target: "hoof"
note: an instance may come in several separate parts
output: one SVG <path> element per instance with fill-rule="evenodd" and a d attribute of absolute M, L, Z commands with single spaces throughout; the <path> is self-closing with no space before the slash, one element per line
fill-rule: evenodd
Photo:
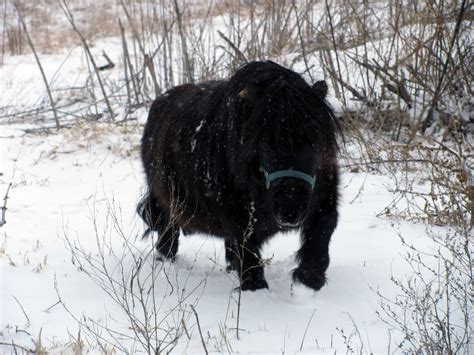
<path fill-rule="evenodd" d="M 176 255 L 178 251 L 178 247 L 177 243 L 171 244 L 171 246 L 168 242 L 167 244 L 158 245 L 156 246 L 157 258 L 158 259 L 162 261 L 168 260 L 173 262 L 176 258 Z"/>
<path fill-rule="evenodd" d="M 324 272 L 320 272 L 298 268 L 293 271 L 293 281 L 301 283 L 310 288 L 316 291 L 320 290 L 326 283 L 326 277 Z"/>
<path fill-rule="evenodd" d="M 242 281 L 240 288 L 243 291 L 255 291 L 261 289 L 268 289 L 269 287 L 267 282 L 263 277 L 259 277 L 257 278 L 247 278 Z"/>
<path fill-rule="evenodd" d="M 235 271 L 238 269 L 232 264 L 228 264 L 226 267 L 226 272 L 230 272 Z"/>
<path fill-rule="evenodd" d="M 173 255 L 170 253 L 166 255 L 161 252 L 162 251 L 157 251 L 156 257 L 154 258 L 158 261 L 163 262 L 169 261 L 172 262 L 175 262 L 176 259 L 176 255 Z"/>

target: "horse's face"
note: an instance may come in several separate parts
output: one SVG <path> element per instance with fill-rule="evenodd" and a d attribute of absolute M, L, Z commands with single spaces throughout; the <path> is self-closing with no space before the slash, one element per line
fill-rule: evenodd
<path fill-rule="evenodd" d="M 283 227 L 296 227 L 300 226 L 306 217 L 312 193 L 314 188 L 317 163 L 317 158 L 314 150 L 311 146 L 299 145 L 294 145 L 292 149 L 284 145 L 275 149 L 266 144 L 262 144 L 259 155 L 259 166 L 258 171 L 260 183 L 263 183 L 268 199 L 271 201 L 272 213 L 277 223 Z"/>
<path fill-rule="evenodd" d="M 245 107 L 250 113 L 249 118 L 243 126 L 241 142 L 250 142 L 244 156 L 251 161 L 250 170 L 254 176 L 257 183 L 262 185 L 265 192 L 265 200 L 270 201 L 272 213 L 277 223 L 283 227 L 297 227 L 302 224 L 307 215 L 313 190 L 316 184 L 316 170 L 319 163 L 315 140 L 323 135 L 319 134 L 319 130 L 325 127 L 322 116 L 327 115 L 321 107 L 325 107 L 323 103 L 327 93 L 327 84 L 323 81 L 318 81 L 311 88 L 302 79 L 288 75 L 280 77 L 274 81 L 264 82 L 256 82 L 247 86 L 238 93 L 240 101 L 245 103 Z M 242 160 L 242 166 L 248 162 Z M 329 123 L 332 118 L 327 117 Z M 258 135 L 253 134 L 258 131 Z"/>

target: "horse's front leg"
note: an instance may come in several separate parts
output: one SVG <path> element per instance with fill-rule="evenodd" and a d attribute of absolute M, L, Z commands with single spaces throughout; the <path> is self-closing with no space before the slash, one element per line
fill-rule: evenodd
<path fill-rule="evenodd" d="M 297 254 L 297 258 L 299 265 L 293 272 L 293 279 L 315 290 L 319 290 L 326 282 L 326 277 L 325 272 L 329 264 L 329 245 L 330 239 L 337 224 L 338 216 L 336 207 L 324 211 L 316 213 L 304 224 L 301 234 L 301 240 L 302 244 Z"/>
<path fill-rule="evenodd" d="M 261 258 L 260 249 L 262 243 L 258 242 L 255 234 L 248 235 L 243 238 L 237 238 L 232 241 L 226 241 L 226 259 L 229 265 L 227 270 L 235 270 L 238 274 L 240 282 L 240 287 L 242 291 L 249 290 L 253 291 L 264 288 L 268 288 L 268 284 L 264 276 L 264 266 Z"/>

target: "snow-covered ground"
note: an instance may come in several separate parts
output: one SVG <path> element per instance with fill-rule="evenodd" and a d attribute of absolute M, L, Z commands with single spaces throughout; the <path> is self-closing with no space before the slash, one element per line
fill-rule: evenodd
<path fill-rule="evenodd" d="M 137 247 L 137 251 L 152 251 L 150 240 L 139 239 L 144 228 L 135 213 L 135 206 L 143 189 L 144 179 L 138 153 L 141 126 L 120 127 L 96 124 L 42 136 L 24 134 L 22 126 L 1 126 L 2 161 L 1 192 L 12 182 L 6 216 L 7 224 L 2 228 L 0 237 L 1 315 L 0 341 L 19 344 L 33 349 L 40 336 L 45 348 L 63 348 L 79 335 L 78 324 L 72 317 L 87 317 L 113 329 L 132 334 L 126 319 L 115 303 L 74 264 L 65 239 L 73 244 L 79 242 L 84 250 L 94 256 L 98 255 L 97 239 L 103 239 L 117 250 L 123 249 L 123 239 L 111 220 L 110 211 L 115 213 L 129 244 Z M 251 353 L 330 353 L 347 351 L 344 336 L 355 351 L 385 352 L 400 340 L 376 315 L 379 300 L 374 288 L 390 298 L 395 291 L 390 275 L 402 276 L 409 271 L 401 255 L 405 253 L 398 236 L 399 232 L 408 242 L 428 247 L 433 243 L 425 234 L 424 226 L 384 219 L 375 216 L 393 199 L 386 187 L 390 182 L 387 177 L 343 172 L 341 220 L 332 239 L 330 254 L 332 259 L 328 272 L 328 284 L 318 293 L 299 285 L 292 285 L 290 273 L 295 264 L 294 255 L 299 243 L 297 233 L 276 236 L 265 248 L 264 256 L 272 261 L 265 271 L 270 290 L 242 293 L 239 341 L 236 334 L 238 292 L 234 291 L 238 279 L 224 270 L 223 242 L 216 238 L 199 235 L 182 238 L 178 260 L 173 264 L 166 263 L 156 276 L 155 299 L 161 303 L 157 316 L 171 328 L 183 316 L 190 336 L 182 335 L 174 352 L 179 353 L 202 353 L 203 347 L 194 316 L 188 306 L 195 305 L 208 351 Z M 125 269 L 133 269 L 133 260 L 127 254 L 122 260 Z M 117 256 L 105 253 L 106 262 L 114 268 Z M 138 346 L 124 340 L 129 349 L 143 350 Z M 72 314 L 58 303 L 59 296 Z M 2 351 L 8 353 L 12 348 L 3 346 Z"/>

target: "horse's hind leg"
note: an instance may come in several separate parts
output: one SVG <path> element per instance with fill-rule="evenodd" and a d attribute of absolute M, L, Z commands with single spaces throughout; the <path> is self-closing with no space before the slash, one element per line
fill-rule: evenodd
<path fill-rule="evenodd" d="M 178 250 L 179 240 L 179 229 L 174 225 L 170 223 L 166 223 L 163 227 L 159 233 L 158 243 L 157 241 L 156 248 L 157 252 L 165 258 L 174 261 Z"/>
<path fill-rule="evenodd" d="M 165 258 L 174 260 L 178 250 L 179 236 L 179 228 L 172 223 L 171 219 L 160 207 L 156 198 L 149 192 L 140 203 L 137 208 L 138 213 L 148 226 L 148 230 L 145 232 L 145 236 L 152 231 L 158 232 L 158 241 L 156 245 L 156 248 L 159 254 Z"/>
<path fill-rule="evenodd" d="M 160 220 L 162 217 L 162 212 L 159 206 L 156 198 L 149 193 L 148 192 L 138 204 L 137 208 L 137 212 L 146 224 L 149 227 L 145 233 L 144 238 L 151 231 L 159 231 L 160 224 Z"/>
<path fill-rule="evenodd" d="M 234 243 L 228 240 L 225 240 L 225 257 L 227 266 L 226 269 L 228 271 L 237 271 L 239 268 L 239 261 L 237 256 L 238 252 L 237 253 L 235 246 L 234 248 Z"/>

